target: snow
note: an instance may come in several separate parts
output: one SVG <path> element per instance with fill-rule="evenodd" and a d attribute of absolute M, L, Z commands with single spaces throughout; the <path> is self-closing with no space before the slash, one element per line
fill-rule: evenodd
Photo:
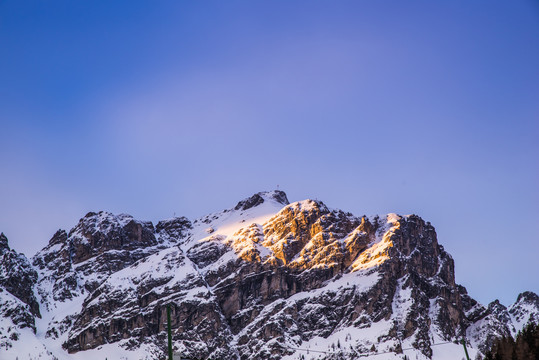
<path fill-rule="evenodd" d="M 100 287 L 107 289 L 101 295 L 93 299 L 85 306 L 97 305 L 112 293 L 121 293 L 130 294 L 135 298 L 138 296 L 143 296 L 146 294 L 137 294 L 138 285 L 158 279 L 165 279 L 166 282 L 158 286 L 152 287 L 149 291 L 158 294 L 164 293 L 166 289 L 171 288 L 185 281 L 190 276 L 198 275 L 198 273 L 190 260 L 182 254 L 181 250 L 175 246 L 161 251 L 145 258 L 132 265 L 121 270 L 111 275 Z M 186 293 L 186 297 L 191 298 L 202 292 L 207 292 L 206 288 L 189 289 Z"/>
<path fill-rule="evenodd" d="M 13 341 L 10 343 L 14 346 L 6 348 L 2 347 L 0 342 L 0 359 L 5 360 L 27 359 L 29 360 L 41 358 L 41 356 L 46 356 L 46 358 L 52 359 L 53 352 L 47 349 L 45 345 L 40 338 L 36 337 L 32 330 L 27 328 L 22 329 L 17 329 L 18 337 L 19 337 L 17 341 Z M 2 318 L 0 325 L 0 330 L 5 327 L 15 327 L 8 318 Z"/>
<path fill-rule="evenodd" d="M 110 231 L 115 225 L 120 227 L 124 227 L 126 225 L 131 221 L 134 220 L 132 216 L 124 213 L 118 214 L 116 215 L 106 211 L 102 211 L 97 214 L 96 219 L 94 230 L 104 232 Z"/>
<path fill-rule="evenodd" d="M 521 302 L 514 303 L 508 310 L 510 315 L 512 326 L 511 330 L 512 336 L 516 336 L 518 332 L 523 330 L 526 325 L 531 321 L 539 321 L 539 309 L 532 304 L 525 302 Z"/>
<path fill-rule="evenodd" d="M 406 316 L 409 312 L 413 304 L 413 300 L 411 295 L 411 287 L 405 288 L 403 287 L 405 282 L 407 281 L 407 277 L 403 277 L 405 278 L 398 279 L 397 284 L 396 291 L 393 299 L 392 306 L 392 315 L 394 323 L 396 323 L 398 331 L 402 333 L 406 322 Z"/>
<path fill-rule="evenodd" d="M 239 210 L 229 209 L 200 218 L 193 222 L 193 227 L 189 240 L 181 244 L 181 249 L 186 252 L 198 243 L 213 241 L 217 241 L 227 245 L 231 246 L 231 250 L 219 258 L 219 260 L 205 268 L 200 270 L 204 273 L 217 269 L 231 261 L 235 261 L 244 254 L 254 250 L 258 253 L 261 259 L 271 256 L 272 252 L 261 244 L 253 242 L 248 236 L 241 236 L 242 233 L 246 234 L 253 233 L 249 228 L 256 229 L 262 233 L 262 226 L 283 209 L 283 205 L 271 197 L 272 192 L 264 194 L 265 201 L 257 206 L 244 210 Z M 210 227 L 212 229 L 211 234 L 207 231 Z"/>
<path fill-rule="evenodd" d="M 122 360 L 151 360 L 155 359 L 157 354 L 151 355 L 156 351 L 144 344 L 138 349 L 133 351 L 129 351 L 120 346 L 122 342 L 111 344 L 106 344 L 92 350 L 69 354 L 58 345 L 39 339 L 29 329 L 22 329 L 20 332 L 20 337 L 19 341 L 15 342 L 13 347 L 8 349 L 0 349 L 0 359 L 3 360 L 50 360 L 54 359 L 63 360 L 90 360 L 99 359 Z"/>
<path fill-rule="evenodd" d="M 192 240 L 181 247 L 185 251 L 197 242 L 212 240 L 218 235 L 223 236 L 222 240 L 231 237 L 240 230 L 248 227 L 253 224 L 263 224 L 283 209 L 283 205 L 272 199 L 266 199 L 263 203 L 255 207 L 243 211 L 237 210 L 227 210 L 217 213 L 211 214 L 195 221 L 193 225 Z M 211 236 L 208 236 L 207 228 L 212 228 Z"/>
<path fill-rule="evenodd" d="M 399 344 L 394 340 L 379 342 L 379 338 L 387 334 L 392 326 L 392 322 L 383 320 L 376 323 L 372 323 L 371 326 L 363 328 L 351 327 L 344 327 L 335 332 L 327 338 L 315 337 L 308 341 L 283 344 L 283 346 L 294 352 L 290 355 L 284 356 L 282 360 L 294 360 L 298 359 L 303 355 L 306 360 L 324 358 L 324 356 L 332 354 L 353 355 L 363 358 L 377 360 L 395 359 L 402 360 L 403 356 L 407 355 L 409 359 L 430 360 L 418 350 L 411 347 L 407 341 L 402 341 L 403 355 L 395 353 L 391 351 Z M 431 360 L 455 360 L 466 359 L 465 355 L 464 348 L 461 344 L 449 343 L 442 341 L 434 343 L 432 347 L 433 355 Z M 474 359 L 478 353 L 476 349 L 468 347 L 467 348 L 470 358 Z M 375 351 L 370 351 L 374 345 Z"/>
<path fill-rule="evenodd" d="M 434 360 L 466 360 L 466 357 L 463 345 L 461 344 L 449 343 L 445 344 L 441 344 L 432 346 L 433 355 L 432 358 Z M 477 355 L 478 351 L 470 346 L 467 346 L 468 356 L 469 354 L 470 359 L 475 359 Z M 403 352 L 408 355 L 408 351 Z"/>
<path fill-rule="evenodd" d="M 402 217 L 394 213 L 389 213 L 387 216 L 387 223 L 390 224 L 394 224 L 398 222 L 398 221 L 402 219 Z"/>
<path fill-rule="evenodd" d="M 320 355 L 327 354 L 355 354 L 364 356 L 368 353 L 373 345 L 380 351 L 386 350 L 377 339 L 381 336 L 388 333 L 392 326 L 391 322 L 383 320 L 375 323 L 372 323 L 370 327 L 360 328 L 350 326 L 341 328 L 334 332 L 327 338 L 317 336 L 307 341 L 301 341 L 297 344 L 291 343 L 283 345 L 291 350 L 298 349 L 293 354 L 282 357 L 283 360 L 294 360 L 299 358 L 303 355 L 307 359 L 317 359 Z M 401 359 L 401 357 L 396 357 L 396 354 L 384 354 L 389 358 Z M 358 351 L 357 348 L 364 349 L 364 351 Z"/>
<path fill-rule="evenodd" d="M 328 211 L 329 209 L 319 202 L 314 201 L 309 199 L 301 201 L 300 201 L 289 204 L 286 208 L 288 208 L 292 210 L 297 210 L 303 212 L 309 212 L 317 209 L 317 207 L 322 207 L 323 211 Z"/>
<path fill-rule="evenodd" d="M 273 198 L 271 193 L 265 193 L 263 203 L 246 210 L 228 209 L 196 220 L 187 240 L 179 245 L 163 249 L 109 276 L 101 274 L 79 274 L 80 284 L 90 281 L 102 281 L 100 288 L 103 292 L 87 303 L 85 307 L 100 306 L 110 294 L 119 294 L 131 300 L 144 295 L 137 292 L 146 282 L 163 280 L 148 290 L 161 295 L 159 301 L 166 302 L 167 298 L 178 298 L 178 293 L 170 293 L 171 288 L 182 288 L 190 277 L 199 277 L 201 273 L 214 270 L 253 252 L 259 254 L 261 261 L 271 258 L 274 254 L 268 245 L 274 246 L 289 239 L 276 239 L 276 243 L 264 242 L 264 228 L 283 211 L 309 212 L 319 208 L 323 211 L 330 211 L 322 204 L 309 199 L 284 206 Z M 156 358 L 155 347 L 143 343 L 137 350 L 127 351 L 123 346 L 127 340 L 100 346 L 95 349 L 69 354 L 60 346 L 68 339 L 68 331 L 60 332 L 57 339 L 45 336 L 48 329 L 54 326 L 58 329 L 62 322 L 79 314 L 88 295 L 81 285 L 75 292 L 75 298 L 62 301 L 53 301 L 52 296 L 54 283 L 46 278 L 51 272 L 47 269 L 40 272 L 39 294 L 43 319 L 36 319 L 37 335 L 30 329 L 18 329 L 9 318 L 0 317 L 0 360 L 31 359 L 85 360 L 106 358 L 130 360 Z M 398 279 L 392 306 L 391 318 L 358 326 L 338 325 L 327 338 L 316 336 L 306 340 L 298 336 L 288 336 L 280 345 L 289 349 L 292 353 L 282 358 L 287 360 L 298 359 L 301 355 L 308 359 L 317 359 L 327 354 L 354 353 L 373 359 L 402 359 L 403 355 L 391 352 L 400 344 L 410 359 L 427 360 L 424 355 L 412 347 L 413 335 L 399 343 L 395 338 L 388 335 L 394 325 L 402 333 L 413 304 L 411 287 L 405 287 L 407 277 Z M 357 258 L 351 266 L 351 272 L 333 278 L 317 289 L 297 293 L 285 299 L 279 299 L 267 304 L 251 323 L 234 336 L 233 345 L 237 344 L 240 337 L 249 334 L 262 322 L 288 316 L 284 310 L 302 302 L 306 312 L 317 313 L 323 305 L 316 302 L 304 304 L 306 299 L 314 299 L 327 295 L 338 296 L 352 289 L 359 294 L 369 291 L 380 279 L 380 273 L 375 269 L 389 259 L 388 251 L 393 245 L 391 238 L 403 217 L 396 214 L 388 214 L 374 241 Z M 457 360 L 465 357 L 462 344 L 448 343 L 434 320 L 429 330 L 434 360 Z M 229 250 L 216 261 L 201 270 L 184 254 L 190 249 L 203 242 L 218 242 L 228 246 Z M 134 220 L 130 215 L 101 212 L 91 218 L 94 231 L 106 232 Z M 212 291 L 236 277 L 237 273 L 233 273 L 213 286 L 195 286 L 180 292 L 181 301 L 211 299 Z M 477 355 L 478 336 L 492 327 L 493 317 L 487 317 L 474 324 L 468 331 L 472 346 L 468 350 L 472 359 Z M 537 314 L 537 309 L 530 304 L 522 304 L 510 315 L 516 331 L 521 330 L 532 314 Z M 1 336 L 8 333 L 8 328 L 17 330 L 19 341 L 10 341 L 14 346 L 6 349 Z M 9 303 L 27 306 L 6 291 L 0 293 L 0 306 Z M 435 320 L 440 310 L 435 298 L 430 300 L 429 317 Z M 101 320 L 105 322 L 130 309 L 121 307 Z M 357 228 L 343 238 L 335 241 L 344 245 L 348 239 L 361 234 Z M 61 251 L 62 244 L 56 244 L 45 250 L 50 253 Z M 276 338 L 262 346 L 261 352 L 278 343 Z M 90 259 L 73 267 L 75 271 L 89 264 Z M 71 235 L 82 241 L 86 238 L 76 232 Z M 309 249 L 315 245 L 311 240 L 304 248 Z"/>

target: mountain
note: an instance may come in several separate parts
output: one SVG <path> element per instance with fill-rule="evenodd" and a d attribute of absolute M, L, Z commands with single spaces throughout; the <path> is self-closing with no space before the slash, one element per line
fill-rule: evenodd
<path fill-rule="evenodd" d="M 36 328 L 35 319 L 41 317 L 39 304 L 34 294 L 34 286 L 38 280 L 38 275 L 24 255 L 17 253 L 9 248 L 7 237 L 2 232 L 0 235 L 0 349 L 5 346 L 10 346 L 11 342 L 18 340 L 20 335 L 19 329 L 31 330 L 32 334 L 36 332 Z"/>
<path fill-rule="evenodd" d="M 472 299 L 465 288 L 455 283 L 453 259 L 439 243 L 433 225 L 416 215 L 358 216 L 328 207 L 321 201 L 307 200 L 290 203 L 283 191 L 261 192 L 239 202 L 236 206 L 192 221 L 184 217 L 162 220 L 155 225 L 124 214 L 116 215 L 107 212 L 87 213 L 71 231 L 59 230 L 42 250 L 30 260 L 8 248 L 7 237 L 0 235 L 0 359 L 149 359 L 164 358 L 166 343 L 166 307 L 171 306 L 174 350 L 192 358 L 232 359 L 352 359 L 361 354 L 389 358 L 439 359 L 464 357 L 464 350 L 459 341 L 465 337 L 471 357 L 481 356 L 497 338 L 517 334 L 528 322 L 539 321 L 539 297 L 531 292 L 521 293 L 513 306 L 505 307 L 497 301 L 485 306 Z"/>

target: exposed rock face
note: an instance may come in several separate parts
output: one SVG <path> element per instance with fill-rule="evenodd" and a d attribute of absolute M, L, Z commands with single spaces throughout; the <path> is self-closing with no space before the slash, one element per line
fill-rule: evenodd
<path fill-rule="evenodd" d="M 430 355 L 430 333 L 433 322 L 441 336 L 449 341 L 459 333 L 464 320 L 459 292 L 454 281 L 452 258 L 438 245 L 433 227 L 416 216 L 395 219 L 388 230 L 379 219 L 356 218 L 342 212 L 330 212 L 322 203 L 308 202 L 288 206 L 265 224 L 263 245 L 275 249 L 272 256 L 282 261 L 274 261 L 270 255 L 264 263 L 241 263 L 228 269 L 219 277 L 214 291 L 234 334 L 238 334 L 238 345 L 243 358 L 272 358 L 270 354 L 289 353 L 281 344 L 297 336 L 301 339 L 296 346 L 317 336 L 326 337 L 338 330 L 384 321 L 388 323 L 387 332 L 379 334 L 381 338 L 394 339 L 398 333 L 402 339 L 408 339 L 426 355 Z M 324 290 L 344 278 L 348 279 L 340 291 Z M 374 276 L 376 280 L 366 288 L 361 287 L 362 279 Z M 305 293 L 317 289 L 321 291 L 294 299 L 296 294 Z M 372 246 L 378 235 L 387 235 Z"/>
<path fill-rule="evenodd" d="M 0 235 L 0 288 L 5 290 L 28 306 L 29 316 L 18 316 L 19 321 L 14 324 L 19 324 L 24 327 L 26 326 L 35 328 L 34 320 L 33 316 L 41 317 L 40 312 L 39 304 L 34 294 L 33 288 L 38 278 L 37 272 L 33 269 L 30 263 L 24 255 L 20 254 L 9 248 L 7 237 L 2 232 Z"/>
<path fill-rule="evenodd" d="M 539 304 L 537 294 L 530 292 L 524 292 L 519 295 L 516 302 L 508 308 L 503 305 L 497 300 L 493 301 L 486 307 L 472 301 L 466 294 L 467 300 L 464 305 L 468 320 L 466 333 L 472 344 L 484 353 L 491 348 L 497 338 L 515 336 L 520 331 L 530 322 L 539 323 Z"/>
<path fill-rule="evenodd" d="M 254 207 L 262 204 L 266 199 L 272 200 L 282 205 L 288 205 L 289 203 L 288 199 L 285 193 L 282 191 L 275 190 L 277 191 L 265 192 L 261 192 L 254 195 L 246 199 L 241 201 L 235 206 L 234 210 L 247 210 Z"/>
<path fill-rule="evenodd" d="M 43 275 L 41 282 L 48 281 L 53 283 L 53 289 L 52 294 L 42 294 L 44 299 L 51 295 L 55 301 L 61 301 L 74 298 L 82 293 L 91 292 L 111 274 L 124 268 L 147 256 L 152 254 L 168 246 L 168 237 L 164 246 L 164 241 L 158 241 L 155 234 L 155 230 L 151 222 L 140 222 L 125 214 L 115 215 L 105 212 L 89 213 L 67 234 L 65 230 L 58 230 L 49 242 L 48 246 L 36 254 L 33 259 L 33 264 Z M 181 225 L 174 225 L 174 221 L 160 227 L 161 232 L 172 231 L 178 240 L 182 237 Z"/>
<path fill-rule="evenodd" d="M 68 342 L 64 345 L 72 352 L 94 348 L 103 344 L 129 339 L 148 344 L 165 343 L 166 305 L 170 304 L 172 308 L 172 322 L 178 339 L 186 342 L 191 347 L 202 349 L 213 357 L 222 358 L 233 356 L 228 344 L 231 339 L 229 330 L 213 297 L 203 279 L 178 248 L 173 247 L 154 255 L 146 258 L 127 268 L 112 275 L 84 301 L 82 311 L 75 322 L 70 332 Z M 126 286 L 126 280 L 131 284 Z"/>
<path fill-rule="evenodd" d="M 491 313 L 495 318 L 499 320 L 503 323 L 506 324 L 510 323 L 511 319 L 511 318 L 507 309 L 504 305 L 499 302 L 499 300 L 495 300 L 488 305 L 487 311 Z"/>
<path fill-rule="evenodd" d="M 400 323 L 395 322 L 399 332 L 403 332 L 404 338 L 413 337 L 413 345 L 421 349 L 425 355 L 431 356 L 431 333 L 433 332 L 440 338 L 447 341 L 454 339 L 464 331 L 465 317 L 462 307 L 462 300 L 454 279 L 454 264 L 453 260 L 438 243 L 436 233 L 433 227 L 417 216 L 413 215 L 406 217 L 399 217 L 395 220 L 393 233 L 391 237 L 393 244 L 388 253 L 390 259 L 381 266 L 387 269 L 388 280 L 397 278 L 403 284 L 396 287 L 400 291 L 405 291 L 408 287 L 411 294 L 412 303 L 407 314 Z"/>
<path fill-rule="evenodd" d="M 34 294 L 33 288 L 38 278 L 37 272 L 32 268 L 30 263 L 24 255 L 16 252 L 9 247 L 7 237 L 2 233 L 0 233 L 0 354 L 5 351 L 11 348 L 16 341 L 20 338 L 22 329 L 29 328 L 34 334 L 36 331 L 36 319 L 41 317 L 39 304 Z"/>
<path fill-rule="evenodd" d="M 69 235 L 72 248 L 72 263 L 77 264 L 96 256 L 103 254 L 111 250 L 127 250 L 131 251 L 157 244 L 154 234 L 154 226 L 149 222 L 139 222 L 134 220 L 131 216 L 123 214 L 115 216 L 109 213 L 103 212 L 96 213 L 88 213 L 84 218 L 80 220 L 78 225 L 70 231 Z"/>
<path fill-rule="evenodd" d="M 517 332 L 516 328 L 520 330 L 523 326 L 530 322 L 539 323 L 539 296 L 532 292 L 527 291 L 520 294 L 517 299 L 516 303 L 511 306 L 508 311 L 510 316 L 514 323 L 518 324 L 515 329 L 512 329 L 513 336 Z"/>
<path fill-rule="evenodd" d="M 4 233 L 0 233 L 0 252 L 3 252 L 9 249 L 8 240 Z"/>
<path fill-rule="evenodd" d="M 345 359 L 362 354 L 413 349 L 422 359 L 433 357 L 433 344 L 455 341 L 466 334 L 473 351 L 484 350 L 496 337 L 514 334 L 528 322 L 539 320 L 539 302 L 536 293 L 523 293 L 509 309 L 495 301 L 485 308 L 468 295 L 465 288 L 455 283 L 453 260 L 439 243 L 433 226 L 416 215 L 403 216 L 361 217 L 329 208 L 320 201 L 307 200 L 290 204 L 283 191 L 261 192 L 238 203 L 234 208 L 211 214 L 191 222 L 183 217 L 160 221 L 155 227 L 149 222 L 138 221 L 127 215 L 115 215 L 105 212 L 89 213 L 70 231 L 59 230 L 44 249 L 33 258 L 34 272 L 29 264 L 22 266 L 26 271 L 15 276 L 28 276 L 30 286 L 24 289 L 13 289 L 1 276 L 10 272 L 0 267 L 0 290 L 8 289 L 12 308 L 31 308 L 34 283 L 42 310 L 48 314 L 44 336 L 61 344 L 66 351 L 92 354 L 106 344 L 113 344 L 126 350 L 134 358 L 163 356 L 166 342 L 165 322 L 167 305 L 171 306 L 174 347 L 184 355 L 196 358 L 235 359 L 294 359 L 306 354 L 297 348 L 324 351 L 332 344 L 329 359 Z M 29 317 L 0 313 L 4 316 L 30 322 L 40 311 L 28 311 Z M 7 238 L 0 236 L 0 257 L 7 246 Z"/>
<path fill-rule="evenodd" d="M 183 217 L 177 217 L 175 218 L 159 221 L 156 227 L 157 238 L 162 242 L 167 242 L 167 241 L 172 243 L 179 242 L 185 239 L 189 236 L 189 232 L 192 228 L 192 224 L 187 218 Z"/>
<path fill-rule="evenodd" d="M 417 216 L 400 217 L 392 214 L 388 219 L 359 217 L 337 210 L 330 210 L 323 203 L 310 200 L 288 205 L 260 222 L 247 223 L 228 233 L 220 230 L 220 221 L 232 213 L 253 211 L 264 202 L 255 195 L 234 210 L 212 215 L 195 222 L 187 241 L 173 254 L 177 268 L 192 275 L 173 285 L 169 283 L 169 291 L 160 296 L 172 299 L 178 308 L 188 308 L 194 300 L 206 318 L 223 319 L 214 323 L 219 332 L 232 340 L 233 350 L 229 345 L 198 343 L 186 346 L 184 334 L 195 333 L 207 334 L 208 328 L 201 328 L 191 319 L 177 318 L 177 338 L 190 356 L 206 357 L 224 350 L 230 357 L 236 350 L 240 359 L 281 357 L 292 352 L 283 343 L 301 346 L 316 337 L 327 337 L 336 331 L 383 322 L 386 329 L 365 345 L 367 351 L 374 343 L 387 342 L 396 349 L 398 338 L 408 341 L 427 356 L 431 355 L 432 331 L 445 340 L 453 339 L 462 334 L 466 322 L 461 296 L 454 279 L 453 261 L 438 243 L 434 228 Z M 82 314 L 75 323 L 65 346 L 71 351 L 85 350 L 109 342 L 134 337 L 144 314 L 154 314 L 144 319 L 146 324 L 159 324 L 164 305 L 149 288 L 163 286 L 158 282 L 146 287 L 132 274 L 134 285 L 125 289 L 124 281 L 109 279 L 84 302 Z M 107 332 L 114 320 L 114 313 L 123 313 L 122 328 L 111 335 Z M 161 329 L 156 325 L 147 327 L 155 331 L 141 333 L 145 339 L 157 340 Z M 198 291 L 194 299 L 180 295 L 194 286 Z M 136 273 L 144 261 L 124 270 Z M 347 279 L 338 292 L 332 289 L 341 279 Z M 209 225 L 216 229 L 211 233 L 201 230 Z M 162 282 L 171 282 L 164 272 Z M 164 264 L 164 260 L 152 260 L 152 263 Z M 367 287 L 361 283 L 369 278 Z M 188 265 L 185 255 L 192 261 Z M 160 278 L 154 273 L 151 279 Z"/>
<path fill-rule="evenodd" d="M 346 253 L 349 259 L 353 257 L 351 252 L 359 253 L 362 246 L 366 248 L 366 243 L 360 244 L 356 243 L 352 246 L 342 248 L 340 241 L 360 224 L 361 220 L 349 214 L 339 211 L 331 211 L 321 202 L 308 200 L 287 206 L 274 217 L 264 225 L 264 239 L 262 243 L 265 247 L 270 249 L 283 264 L 289 264 L 293 267 L 308 268 L 323 264 L 332 267 L 338 266 L 337 272 L 342 269 L 341 263 Z M 368 240 L 367 232 L 364 241 Z"/>
<path fill-rule="evenodd" d="M 111 275 L 159 251 L 169 247 L 176 241 L 181 241 L 191 223 L 185 218 L 170 219 L 159 223 L 157 232 L 151 222 L 140 222 L 125 214 L 115 215 L 105 212 L 98 213 L 89 213 L 68 233 L 63 230 L 57 231 L 46 247 L 33 257 L 33 264 L 40 274 L 37 290 L 42 305 L 51 312 L 62 314 L 53 316 L 45 332 L 47 337 L 60 338 L 71 328 L 80 311 L 83 300 L 90 295 Z"/>

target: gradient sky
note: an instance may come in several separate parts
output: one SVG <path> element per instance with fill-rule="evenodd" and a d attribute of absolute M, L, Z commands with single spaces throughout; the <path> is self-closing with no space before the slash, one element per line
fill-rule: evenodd
<path fill-rule="evenodd" d="M 88 211 L 108 210 L 154 221 L 180 214 L 192 218 L 229 207 L 256 192 L 280 187 L 292 201 L 313 198 L 358 215 L 383 213 L 418 214 L 435 225 L 440 243 L 455 257 L 457 281 L 467 287 L 470 294 L 485 304 L 497 298 L 507 305 L 523 290 L 539 291 L 539 13 L 539 4 L 536 0 L 476 1 L 124 1 L 0 1 L 0 227 L 14 249 L 30 256 L 45 245 L 58 228 L 70 229 Z"/>

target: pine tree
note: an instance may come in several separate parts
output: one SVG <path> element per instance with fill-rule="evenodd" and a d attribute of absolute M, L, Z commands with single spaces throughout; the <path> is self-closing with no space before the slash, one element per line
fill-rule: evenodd
<path fill-rule="evenodd" d="M 525 327 L 522 331 L 517 334 L 516 340 L 511 337 L 504 337 L 496 341 L 492 348 L 486 353 L 485 360 L 539 360 L 539 325 L 532 323 Z"/>

